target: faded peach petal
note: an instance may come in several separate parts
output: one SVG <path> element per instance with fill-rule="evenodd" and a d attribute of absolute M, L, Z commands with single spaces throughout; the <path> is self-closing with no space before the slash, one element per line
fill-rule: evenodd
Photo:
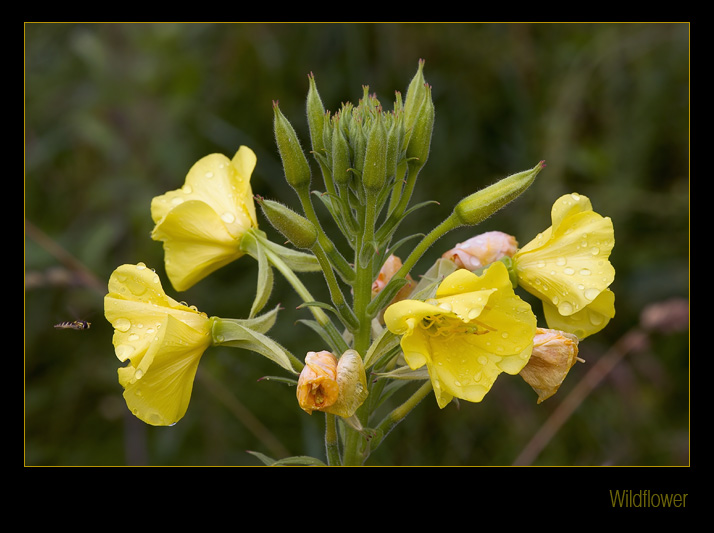
<path fill-rule="evenodd" d="M 471 271 L 477 270 L 486 266 L 504 257 L 511 257 L 516 253 L 518 245 L 515 237 L 499 231 L 492 231 L 478 235 L 458 244 L 453 248 L 442 255 L 443 258 L 451 260 L 460 268 L 464 268 Z"/>
<path fill-rule="evenodd" d="M 532 353 L 528 363 L 520 372 L 521 377 L 538 393 L 538 404 L 556 393 L 569 371 L 578 359 L 578 338 L 574 335 L 561 331 L 551 329 L 537 328 Z"/>

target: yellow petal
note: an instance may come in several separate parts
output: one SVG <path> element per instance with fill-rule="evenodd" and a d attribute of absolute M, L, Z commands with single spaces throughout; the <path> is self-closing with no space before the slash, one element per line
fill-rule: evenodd
<path fill-rule="evenodd" d="M 216 270 L 237 259 L 243 255 L 240 244 L 227 230 L 224 223 L 213 209 L 204 202 L 193 200 L 181 203 L 173 209 L 157 224 L 152 233 L 152 239 L 163 241 L 164 247 L 166 272 L 176 290 L 182 291 L 187 289 Z"/>
<path fill-rule="evenodd" d="M 536 320 L 528 304 L 515 295 L 505 265 L 499 262 L 492 265 L 480 277 L 466 270 L 459 270 L 446 277 L 436 292 L 437 298 L 426 302 L 407 300 L 390 306 L 385 313 L 385 323 L 392 332 L 402 335 L 401 345 L 407 364 L 414 370 L 426 364 L 438 404 L 443 408 L 454 396 L 478 403 L 487 393 L 500 373 L 516 374 L 526 365 L 531 352 Z"/>
<path fill-rule="evenodd" d="M 125 388 L 124 395 L 127 405 L 134 415 L 148 424 L 160 426 L 172 425 L 183 417 L 189 404 L 196 371 L 201 357 L 208 345 L 210 338 L 169 315 L 164 325 L 151 342 L 139 368 L 131 364 L 118 370 L 120 384 Z"/>
<path fill-rule="evenodd" d="M 614 294 L 611 290 L 607 289 L 601 293 L 587 306 L 579 311 L 568 316 L 562 316 L 556 307 L 545 302 L 543 304 L 544 314 L 549 327 L 555 329 L 570 332 L 576 335 L 579 339 L 583 339 L 602 330 L 615 315 L 615 311 L 614 302 L 615 298 Z"/>
<path fill-rule="evenodd" d="M 199 359 L 211 342 L 211 321 L 204 313 L 182 304 L 167 296 L 163 290 L 158 275 L 141 263 L 137 265 L 122 265 L 113 272 L 109 281 L 109 292 L 104 298 L 105 316 L 114 328 L 113 344 L 118 359 L 129 363 L 118 371 L 120 383 L 125 387 L 125 398 L 130 409 L 145 422 L 155 425 L 166 425 L 175 423 L 185 412 L 189 400 L 196 368 Z"/>

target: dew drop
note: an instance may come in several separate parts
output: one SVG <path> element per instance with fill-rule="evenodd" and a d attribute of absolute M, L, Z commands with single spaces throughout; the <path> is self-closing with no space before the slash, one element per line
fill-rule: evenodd
<path fill-rule="evenodd" d="M 220 218 L 225 222 L 230 224 L 234 222 L 235 220 L 235 215 L 233 215 L 233 213 L 228 212 L 224 212 L 221 216 Z"/>
<path fill-rule="evenodd" d="M 184 202 L 184 199 L 179 197 L 174 197 L 171 199 L 171 203 L 174 205 L 178 205 Z"/>
<path fill-rule="evenodd" d="M 501 335 L 501 337 L 505 339 L 509 337 L 509 336 L 508 332 L 503 332 Z"/>
<path fill-rule="evenodd" d="M 579 271 L 579 273 L 580 275 L 587 276 L 591 274 L 591 272 L 589 269 L 585 268 L 584 268 Z"/>
<path fill-rule="evenodd" d="M 570 267 L 566 267 L 563 271 L 566 275 L 572 275 L 576 272 L 575 271 L 574 269 Z"/>
<path fill-rule="evenodd" d="M 189 184 L 185 184 L 182 188 L 181 191 L 187 194 L 193 193 L 192 192 L 192 188 Z"/>
<path fill-rule="evenodd" d="M 585 298 L 589 300 L 593 300 L 599 295 L 600 291 L 594 288 L 590 288 L 586 290 L 585 290 L 584 294 Z"/>
<path fill-rule="evenodd" d="M 545 267 L 545 262 L 543 260 L 539 260 L 537 263 L 537 267 L 541 268 Z"/>
<path fill-rule="evenodd" d="M 141 369 L 137 369 L 135 372 L 134 376 L 137 380 L 142 378 L 144 374 L 144 373 Z"/>
<path fill-rule="evenodd" d="M 452 312 L 452 308 L 450 304 L 446 302 L 439 304 L 439 308 L 444 310 L 448 312 Z"/>
<path fill-rule="evenodd" d="M 136 334 L 131 334 L 128 338 L 128 339 L 130 342 L 134 342 L 138 340 L 139 340 L 139 336 Z"/>
<path fill-rule="evenodd" d="M 122 332 L 126 332 L 131 327 L 131 323 L 128 319 L 124 318 L 118 318 L 114 324 L 114 328 L 119 331 Z"/>
<path fill-rule="evenodd" d="M 562 301 L 558 306 L 558 310 L 561 315 L 567 316 L 573 313 L 573 307 L 571 303 L 566 301 Z"/>
<path fill-rule="evenodd" d="M 601 250 L 597 247 L 592 247 L 590 251 L 592 255 L 598 255 L 600 251 Z"/>
<path fill-rule="evenodd" d="M 564 266 L 565 265 L 567 261 L 564 257 L 557 258 L 556 265 L 560 266 Z"/>
<path fill-rule="evenodd" d="M 210 179 L 211 178 L 214 176 L 213 172 L 209 171 L 207 173 L 206 171 L 205 177 Z"/>
<path fill-rule="evenodd" d="M 470 320 L 472 320 L 478 317 L 480 314 L 479 310 L 475 309 L 471 309 L 470 311 L 469 309 L 468 315 L 467 315 Z"/>
<path fill-rule="evenodd" d="M 129 357 L 134 351 L 134 348 L 130 345 L 124 344 L 116 346 L 115 351 L 116 356 L 122 361 Z"/>
<path fill-rule="evenodd" d="M 487 364 L 488 363 L 488 359 L 486 356 L 482 355 L 478 357 L 478 363 L 482 365 L 482 366 Z"/>
<path fill-rule="evenodd" d="M 138 270 L 142 270 L 146 269 L 146 265 L 142 262 L 140 262 L 136 265 L 136 269 Z"/>

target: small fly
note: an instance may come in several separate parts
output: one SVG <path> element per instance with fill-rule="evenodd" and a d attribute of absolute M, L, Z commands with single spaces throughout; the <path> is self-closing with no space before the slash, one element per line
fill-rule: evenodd
<path fill-rule="evenodd" d="M 83 330 L 90 329 L 91 323 L 84 320 L 75 320 L 73 321 L 67 321 L 56 324 L 53 328 L 60 329 L 66 329 Z"/>

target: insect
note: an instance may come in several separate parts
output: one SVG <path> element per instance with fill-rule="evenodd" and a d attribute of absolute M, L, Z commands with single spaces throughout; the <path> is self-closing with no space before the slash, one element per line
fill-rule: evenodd
<path fill-rule="evenodd" d="M 75 320 L 73 321 L 67 321 L 56 324 L 53 328 L 62 329 L 66 329 L 83 330 L 90 329 L 91 323 L 84 320 Z"/>

